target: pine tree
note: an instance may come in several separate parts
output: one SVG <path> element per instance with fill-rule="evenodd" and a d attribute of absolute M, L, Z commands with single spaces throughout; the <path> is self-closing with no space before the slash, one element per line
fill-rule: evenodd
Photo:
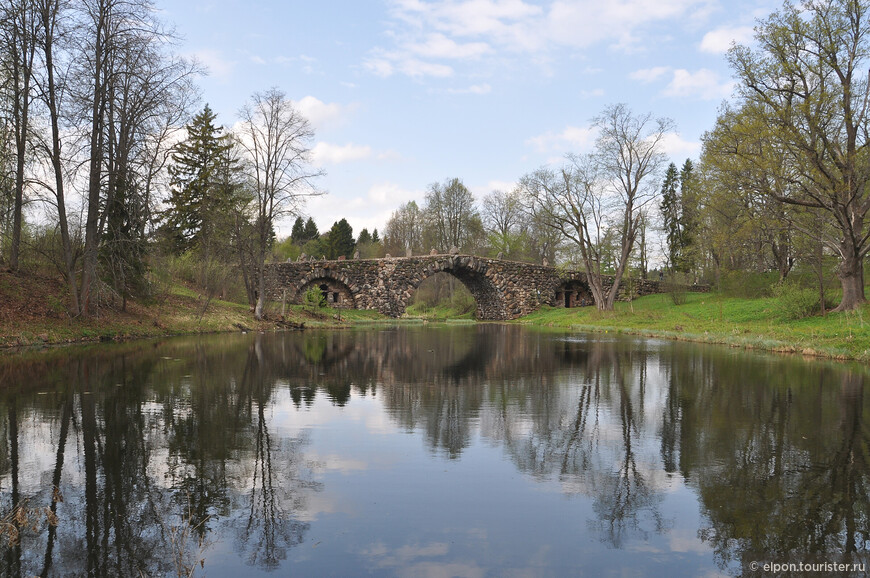
<path fill-rule="evenodd" d="M 291 232 L 290 238 L 293 243 L 301 245 L 305 243 L 309 239 L 305 239 L 305 225 L 303 220 L 301 217 L 297 217 L 293 225 Z"/>
<path fill-rule="evenodd" d="M 670 163 L 665 175 L 661 191 L 662 199 L 660 207 L 667 246 L 668 261 L 672 271 L 676 271 L 680 260 L 681 238 L 681 207 L 678 188 L 679 180 L 679 174 L 675 163 Z"/>
<path fill-rule="evenodd" d="M 320 234 L 318 229 L 316 225 L 311 217 L 309 217 L 305 224 L 303 240 L 301 242 L 303 243 L 311 241 L 319 238 Z"/>
<path fill-rule="evenodd" d="M 372 243 L 378 243 L 380 242 L 380 238 L 377 229 L 373 229 L 372 235 L 371 239 Z"/>
<path fill-rule="evenodd" d="M 680 260 L 677 269 L 687 273 L 694 268 L 694 237 L 696 230 L 695 208 L 696 202 L 694 167 L 692 160 L 687 158 L 680 172 L 680 194 L 679 198 L 680 212 L 680 237 L 679 241 L 680 249 Z"/>
<path fill-rule="evenodd" d="M 236 186 L 227 186 L 234 180 L 225 178 L 235 170 L 231 153 L 232 143 L 229 136 L 222 134 L 223 128 L 214 124 L 217 115 L 207 106 L 194 117 L 187 127 L 187 139 L 177 145 L 172 157 L 172 164 L 169 168 L 171 190 L 166 213 L 166 225 L 171 235 L 174 250 L 180 254 L 207 241 L 206 237 L 216 234 L 214 221 L 233 204 Z M 224 180 L 224 187 L 219 183 Z"/>
<path fill-rule="evenodd" d="M 357 245 L 372 244 L 372 237 L 367 228 L 363 228 L 357 240 Z"/>
<path fill-rule="evenodd" d="M 344 217 L 339 221 L 334 223 L 328 234 L 327 249 L 327 257 L 330 259 L 336 259 L 341 256 L 350 257 L 352 254 L 356 245 L 353 237 L 352 228 Z"/>

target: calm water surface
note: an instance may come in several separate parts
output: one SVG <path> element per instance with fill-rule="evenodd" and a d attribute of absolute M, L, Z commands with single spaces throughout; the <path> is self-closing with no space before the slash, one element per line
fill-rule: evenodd
<path fill-rule="evenodd" d="M 190 570 L 213 577 L 253 575 L 520 576 L 759 576 L 752 563 L 865 562 L 870 544 L 868 447 L 870 408 L 862 368 L 663 341 L 532 331 L 513 326 L 473 325 L 185 338 L 1 356 L 0 365 L 0 515 L 18 509 L 29 518 L 16 545 L 7 538 L 16 524 L 7 514 L 0 543 L 3 576 L 175 576 Z"/>

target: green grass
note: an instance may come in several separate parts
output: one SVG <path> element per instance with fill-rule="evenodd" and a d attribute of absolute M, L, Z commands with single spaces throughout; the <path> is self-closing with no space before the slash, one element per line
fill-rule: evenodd
<path fill-rule="evenodd" d="M 461 320 L 474 320 L 475 318 L 473 309 L 469 311 L 462 307 L 453 306 L 450 302 L 440 303 L 436 305 L 429 305 L 423 302 L 418 302 L 407 307 L 405 316 L 409 318 L 419 319 L 432 321 Z"/>
<path fill-rule="evenodd" d="M 539 311 L 519 319 L 517 323 L 570 328 L 593 331 L 611 331 L 686 340 L 726 344 L 731 346 L 789 352 L 842 359 L 856 359 L 870 362 L 870 303 L 856 312 L 818 315 L 796 320 L 782 319 L 775 298 L 735 298 L 718 294 L 687 294 L 687 302 L 682 305 L 674 305 L 669 295 L 656 295 L 640 298 L 631 303 L 618 303 L 614 312 L 599 312 L 592 307 L 570 309 L 546 307 Z"/>

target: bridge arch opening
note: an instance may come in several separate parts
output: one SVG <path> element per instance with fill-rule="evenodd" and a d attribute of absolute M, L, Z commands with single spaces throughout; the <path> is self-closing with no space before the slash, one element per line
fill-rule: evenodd
<path fill-rule="evenodd" d="M 503 299 L 498 289 L 482 268 L 471 258 L 456 259 L 442 261 L 436 266 L 427 268 L 421 277 L 414 285 L 415 294 L 416 298 L 420 287 L 433 281 L 426 281 L 434 278 L 440 280 L 435 282 L 445 283 L 445 279 L 456 279 L 473 300 L 475 308 L 474 314 L 477 319 L 507 319 Z"/>
<path fill-rule="evenodd" d="M 572 280 L 563 283 L 556 289 L 554 306 L 568 308 L 588 306 L 594 304 L 594 299 L 588 285 L 584 282 L 576 280 Z"/>
<path fill-rule="evenodd" d="M 474 297 L 465 285 L 454 276 L 446 272 L 439 271 L 422 279 L 411 296 L 407 309 L 412 314 L 423 314 L 438 306 L 446 306 L 460 314 L 475 314 L 477 305 Z"/>
<path fill-rule="evenodd" d="M 351 309 L 355 308 L 355 301 L 352 293 L 349 287 L 342 281 L 329 277 L 319 277 L 305 282 L 299 289 L 297 296 L 297 302 L 301 302 L 306 294 L 310 289 L 315 288 L 319 291 L 325 302 L 330 307 Z"/>

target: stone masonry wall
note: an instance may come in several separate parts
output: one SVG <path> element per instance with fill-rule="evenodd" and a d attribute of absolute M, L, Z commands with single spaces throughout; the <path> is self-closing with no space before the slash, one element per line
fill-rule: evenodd
<path fill-rule="evenodd" d="M 543 304 L 556 305 L 557 291 L 571 281 L 587 286 L 585 272 L 561 271 L 552 267 L 466 255 L 432 255 L 415 257 L 332 261 L 304 261 L 270 264 L 266 266 L 267 296 L 275 301 L 284 298 L 299 303 L 308 287 L 326 284 L 331 292 L 340 293 L 340 306 L 377 310 L 388 316 L 397 317 L 402 316 L 421 282 L 438 272 L 449 272 L 466 285 L 477 303 L 477 315 L 479 319 L 498 320 L 513 319 L 537 310 Z M 663 291 L 663 285 L 657 281 L 632 279 L 631 283 L 635 297 Z M 620 289 L 620 298 L 627 298 L 626 287 L 625 282 Z"/>

